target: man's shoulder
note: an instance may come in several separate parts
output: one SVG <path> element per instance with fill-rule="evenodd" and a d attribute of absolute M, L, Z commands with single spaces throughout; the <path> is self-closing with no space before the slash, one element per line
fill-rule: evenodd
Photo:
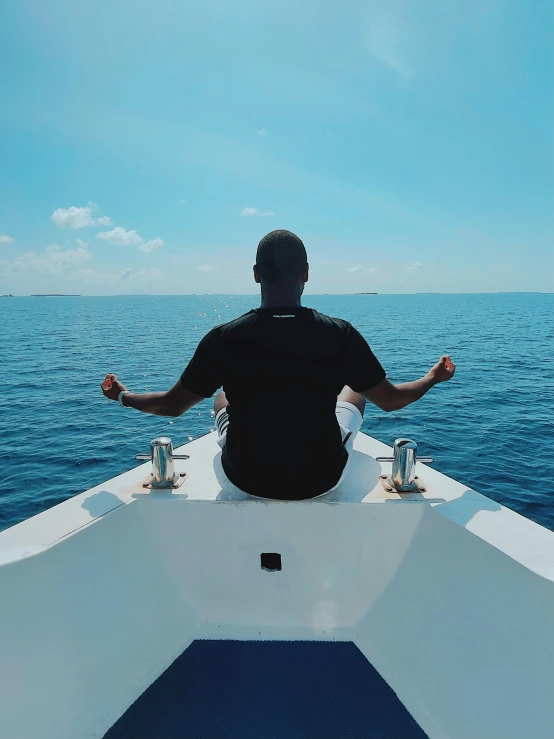
<path fill-rule="evenodd" d="M 318 311 L 311 309 L 316 322 L 334 331 L 347 333 L 352 330 L 352 325 L 347 321 L 343 319 L 335 317 L 331 317 Z"/>
<path fill-rule="evenodd" d="M 232 340 L 239 334 L 242 328 L 247 328 L 255 319 L 255 311 L 251 311 L 245 314 L 225 323 L 217 325 L 205 334 L 200 343 L 199 347 L 204 350 L 212 350 L 218 348 L 229 336 Z"/>
<path fill-rule="evenodd" d="M 206 336 L 214 340 L 227 337 L 235 337 L 241 335 L 243 331 L 250 333 L 250 329 L 257 325 L 258 311 L 252 310 L 244 314 L 223 324 L 215 326 Z M 349 334 L 353 329 L 352 325 L 347 321 L 343 319 L 329 316 L 311 308 L 306 308 L 304 315 L 308 314 L 315 322 L 325 330 L 336 335 L 343 334 Z"/>
<path fill-rule="evenodd" d="M 252 325 L 256 319 L 256 310 L 252 310 L 240 316 L 225 323 L 219 325 L 212 329 L 213 332 L 221 336 L 228 334 L 231 334 L 235 331 L 239 331 Z"/>

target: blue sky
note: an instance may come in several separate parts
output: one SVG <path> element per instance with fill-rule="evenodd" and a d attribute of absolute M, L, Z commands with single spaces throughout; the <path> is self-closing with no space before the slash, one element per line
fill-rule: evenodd
<path fill-rule="evenodd" d="M 257 242 L 267 231 L 285 227 L 298 233 L 307 245 L 311 267 L 309 292 L 467 292 L 552 290 L 553 101 L 552 12 L 550 1 L 476 0 L 360 1 L 255 0 L 186 2 L 123 0 L 88 2 L 27 0 L 2 3 L 0 16 L 0 292 L 156 293 L 251 293 L 257 290 L 250 274 Z"/>

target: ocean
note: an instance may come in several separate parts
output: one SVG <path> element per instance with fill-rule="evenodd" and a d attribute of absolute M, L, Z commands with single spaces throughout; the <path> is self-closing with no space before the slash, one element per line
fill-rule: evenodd
<path fill-rule="evenodd" d="M 194 296 L 38 297 L 0 298 L 0 441 L 2 464 L 0 483 L 0 529 L 9 527 L 136 465 L 134 453 L 148 450 L 151 437 L 170 435 L 176 447 L 213 429 L 210 399 L 178 419 L 159 418 L 123 408 L 103 398 L 99 386 L 107 372 L 114 372 L 134 392 L 165 390 L 175 383 L 206 331 L 259 305 L 257 296 Z M 362 430 L 390 445 L 397 436 L 415 438 L 421 455 L 432 455 L 437 469 L 554 531 L 554 357 L 552 335 L 554 304 L 553 294 L 513 294 L 305 296 L 303 304 L 350 321 L 366 338 L 394 383 L 417 379 L 433 365 L 442 353 L 450 353 L 458 369 L 453 380 L 437 387 L 415 405 L 389 415 L 368 404 Z"/>

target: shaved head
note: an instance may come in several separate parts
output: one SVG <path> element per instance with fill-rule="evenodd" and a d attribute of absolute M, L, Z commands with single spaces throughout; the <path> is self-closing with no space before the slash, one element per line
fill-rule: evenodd
<path fill-rule="evenodd" d="M 303 242 L 292 232 L 285 230 L 275 230 L 266 235 L 258 244 L 256 259 L 256 266 L 261 280 L 269 285 L 289 285 L 302 280 L 307 266 L 307 255 Z"/>

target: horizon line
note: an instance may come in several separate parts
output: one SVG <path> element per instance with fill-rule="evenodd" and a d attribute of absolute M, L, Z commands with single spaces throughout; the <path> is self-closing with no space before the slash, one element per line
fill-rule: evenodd
<path fill-rule="evenodd" d="M 0 294 L 0 297 L 12 297 L 16 298 L 31 297 L 191 297 L 214 296 L 239 297 L 261 297 L 259 293 L 225 293 L 215 292 L 213 293 L 125 293 L 103 294 L 74 294 L 52 293 L 18 294 Z M 487 295 L 516 294 L 534 294 L 553 295 L 554 291 L 542 291 L 521 290 L 517 291 L 480 291 L 446 292 L 429 291 L 396 293 L 388 292 L 325 293 L 304 293 L 304 297 L 339 296 L 370 296 L 388 295 L 392 296 L 405 295 Z"/>

